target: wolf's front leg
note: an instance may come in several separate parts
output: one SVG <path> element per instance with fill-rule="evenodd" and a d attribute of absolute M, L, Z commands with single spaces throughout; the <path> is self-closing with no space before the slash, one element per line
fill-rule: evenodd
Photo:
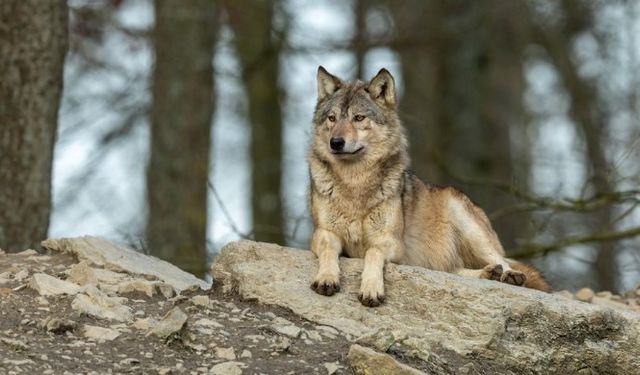
<path fill-rule="evenodd" d="M 384 266 L 387 261 L 393 260 L 397 260 L 401 254 L 402 246 L 401 242 L 394 239 L 385 239 L 376 246 L 368 249 L 365 254 L 360 292 L 358 298 L 363 305 L 371 307 L 379 306 L 385 300 L 384 287 Z"/>
<path fill-rule="evenodd" d="M 313 234 L 311 244 L 311 250 L 317 257 L 319 262 L 319 266 L 317 275 L 311 286 L 313 290 L 320 294 L 328 296 L 332 295 L 340 290 L 339 273 L 340 273 L 339 264 L 339 256 L 342 249 L 342 245 L 339 237 L 333 233 L 323 229 L 317 228 Z"/>

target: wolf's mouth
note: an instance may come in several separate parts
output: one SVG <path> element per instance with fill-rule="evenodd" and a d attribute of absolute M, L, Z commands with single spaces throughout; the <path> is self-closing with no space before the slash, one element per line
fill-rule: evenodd
<path fill-rule="evenodd" d="M 361 147 L 352 152 L 340 151 L 331 150 L 332 154 L 340 156 L 343 155 L 345 156 L 358 154 L 358 153 L 364 149 L 364 146 L 361 146 Z"/>

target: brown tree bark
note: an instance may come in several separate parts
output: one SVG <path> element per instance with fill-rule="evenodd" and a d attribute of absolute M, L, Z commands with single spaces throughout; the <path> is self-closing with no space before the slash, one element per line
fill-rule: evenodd
<path fill-rule="evenodd" d="M 51 176 L 53 152 L 57 129 L 59 106 L 63 84 L 63 69 L 67 46 L 68 9 L 65 0 L 2 0 L 0 4 L 0 206 L 0 248 L 10 251 L 19 251 L 29 248 L 38 249 L 40 241 L 46 239 L 51 209 Z"/>
<path fill-rule="evenodd" d="M 206 235 L 207 211 L 207 183 L 209 174 L 210 132 L 214 104 L 212 63 L 217 20 L 215 2 L 208 0 L 190 0 L 180 2 L 179 6 L 172 0 L 155 0 L 156 25 L 153 36 L 156 57 L 153 78 L 151 117 L 151 155 L 147 173 L 148 213 L 147 237 L 150 253 L 171 262 L 183 269 L 200 277 L 205 275 L 207 268 Z"/>
<path fill-rule="evenodd" d="M 235 0 L 225 2 L 230 24 L 235 34 L 235 45 L 240 63 L 248 101 L 251 134 L 252 186 L 252 196 L 251 201 L 254 238 L 259 241 L 272 242 L 281 244 L 285 242 L 281 188 L 282 148 L 282 131 L 281 96 L 279 84 L 279 64 L 282 36 L 276 34 L 273 28 L 274 6 L 278 3 L 270 1 Z"/>

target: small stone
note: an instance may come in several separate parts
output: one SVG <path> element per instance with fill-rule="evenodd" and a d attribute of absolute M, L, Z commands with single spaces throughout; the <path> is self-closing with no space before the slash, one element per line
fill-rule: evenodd
<path fill-rule="evenodd" d="M 160 282 L 156 284 L 156 285 L 161 294 L 166 298 L 171 298 L 175 295 L 175 291 L 173 287 L 171 285 L 161 282 Z"/>
<path fill-rule="evenodd" d="M 191 298 L 191 302 L 195 305 L 197 306 L 210 307 L 211 305 L 211 301 L 208 296 L 202 295 L 198 295 Z"/>
<path fill-rule="evenodd" d="M 290 339 L 286 337 L 280 336 L 273 345 L 272 345 L 275 350 L 281 352 L 288 352 L 291 346 L 291 341 Z"/>
<path fill-rule="evenodd" d="M 388 354 L 376 352 L 375 350 L 355 344 L 351 346 L 347 357 L 353 370 L 357 374 L 392 374 L 415 375 L 424 375 L 423 372 L 399 362 L 394 358 Z"/>
<path fill-rule="evenodd" d="M 135 358 L 126 358 L 122 360 L 121 359 L 120 364 L 125 365 L 131 365 L 138 364 L 141 362 L 137 359 Z"/>
<path fill-rule="evenodd" d="M 230 362 L 225 362 L 215 365 L 209 370 L 209 374 L 216 375 L 242 375 L 242 367 L 246 367 L 243 363 L 239 362 L 229 361 Z"/>
<path fill-rule="evenodd" d="M 308 338 L 312 340 L 322 342 L 322 337 L 317 330 L 305 330 L 305 333 Z"/>
<path fill-rule="evenodd" d="M 226 348 L 222 348 L 218 347 L 216 348 L 215 349 L 215 356 L 220 359 L 229 360 L 235 360 L 236 358 L 235 352 L 233 347 Z"/>
<path fill-rule="evenodd" d="M 293 338 L 298 338 L 301 332 L 300 328 L 294 325 L 286 325 L 274 324 L 276 325 L 272 325 L 272 329 L 276 332 L 283 335 Z"/>
<path fill-rule="evenodd" d="M 613 294 L 612 292 L 608 291 L 601 291 L 596 293 L 596 296 L 604 298 L 611 298 Z"/>
<path fill-rule="evenodd" d="M 251 351 L 245 349 L 245 350 L 242 351 L 240 355 L 240 358 L 252 358 L 252 354 Z"/>
<path fill-rule="evenodd" d="M 71 266 L 67 273 L 70 279 L 80 285 L 86 285 L 91 284 L 95 285 L 99 282 L 95 272 L 93 268 L 89 267 L 88 261 L 82 261 L 81 263 L 75 264 Z"/>
<path fill-rule="evenodd" d="M 575 298 L 580 301 L 585 302 L 591 302 L 594 296 L 594 291 L 589 288 L 582 288 L 575 294 Z"/>
<path fill-rule="evenodd" d="M 122 298 L 109 297 L 92 285 L 85 287 L 85 294 L 78 294 L 72 302 L 72 308 L 77 311 L 99 318 L 120 321 L 130 321 L 132 318 L 131 308 L 122 304 Z"/>
<path fill-rule="evenodd" d="M 62 319 L 53 317 L 49 317 L 41 323 L 41 327 L 45 329 L 49 332 L 55 333 L 56 334 L 60 334 L 64 333 L 68 331 L 72 331 L 75 329 L 76 323 L 70 320 L 66 319 Z"/>
<path fill-rule="evenodd" d="M 118 337 L 121 334 L 117 331 L 109 328 L 98 327 L 100 326 L 85 325 L 83 329 L 83 336 L 88 339 L 95 340 L 100 342 L 107 341 L 111 341 Z"/>
<path fill-rule="evenodd" d="M 200 319 L 194 323 L 194 325 L 199 326 L 210 327 L 217 328 L 221 328 L 225 327 L 221 324 L 213 320 L 205 318 Z"/>
<path fill-rule="evenodd" d="M 340 365 L 339 362 L 327 362 L 322 365 L 326 368 L 327 372 L 327 375 L 332 375 L 338 371 L 338 370 L 343 368 L 344 367 Z"/>
<path fill-rule="evenodd" d="M 16 253 L 16 255 L 21 256 L 32 256 L 40 254 L 36 251 L 32 249 L 28 249 L 21 252 Z"/>
<path fill-rule="evenodd" d="M 13 291 L 12 290 L 11 288 L 0 288 L 0 298 L 6 298 L 11 295 Z"/>
<path fill-rule="evenodd" d="M 75 295 L 80 291 L 80 287 L 73 283 L 61 280 L 55 277 L 42 273 L 38 273 L 31 276 L 28 286 L 42 295 L 58 295 L 62 294 Z"/>
<path fill-rule="evenodd" d="M 29 274 L 28 270 L 24 269 L 22 269 L 14 275 L 14 279 L 17 281 L 21 281 L 28 277 L 29 275 Z"/>
<path fill-rule="evenodd" d="M 167 313 L 149 333 L 149 334 L 153 334 L 161 338 L 166 338 L 178 332 L 182 329 L 188 318 L 186 314 L 178 307 L 175 307 Z"/>
<path fill-rule="evenodd" d="M 156 326 L 157 322 L 155 319 L 151 318 L 145 318 L 143 319 L 138 319 L 133 323 L 133 327 L 137 329 L 138 330 L 146 330 L 150 329 L 151 326 Z"/>
<path fill-rule="evenodd" d="M 118 285 L 117 289 L 117 293 L 120 294 L 139 292 L 143 293 L 149 297 L 154 297 L 156 288 L 155 284 L 151 282 L 146 280 L 140 279 L 136 280 L 125 282 Z"/>
<path fill-rule="evenodd" d="M 21 341 L 16 339 L 4 338 L 0 338 L 0 342 L 1 342 L 15 351 L 24 351 L 28 349 L 28 348 L 27 344 Z"/>

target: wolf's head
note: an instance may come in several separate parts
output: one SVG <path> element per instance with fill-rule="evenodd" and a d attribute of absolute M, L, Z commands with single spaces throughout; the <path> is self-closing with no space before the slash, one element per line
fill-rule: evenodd
<path fill-rule="evenodd" d="M 406 142 L 403 130 L 396 111 L 396 98 L 394 77 L 384 68 L 368 82 L 354 81 L 344 81 L 329 73 L 321 65 L 317 72 L 318 100 L 314 116 L 314 137 L 312 143 L 313 151 L 326 160 L 346 162 L 352 162 L 364 160 L 375 161 L 406 149 Z"/>

